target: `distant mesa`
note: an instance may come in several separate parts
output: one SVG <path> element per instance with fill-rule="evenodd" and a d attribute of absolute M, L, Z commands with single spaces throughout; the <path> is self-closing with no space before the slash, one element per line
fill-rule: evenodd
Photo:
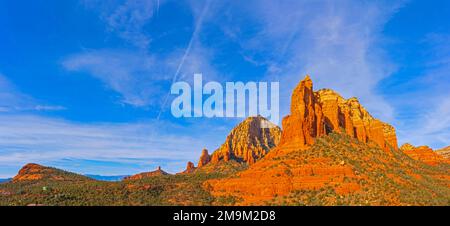
<path fill-rule="evenodd" d="M 410 157 L 414 159 L 425 163 L 431 165 L 436 165 L 444 163 L 446 163 L 450 164 L 450 160 L 447 159 L 441 155 L 431 149 L 430 147 L 426 146 L 420 146 L 416 147 L 408 143 L 404 143 L 400 148 L 400 150 L 401 150 Z"/>
<path fill-rule="evenodd" d="M 131 176 L 129 175 L 119 175 L 109 176 L 99 175 L 89 174 L 85 174 L 85 176 L 86 176 L 93 179 L 101 181 L 109 181 L 113 182 L 116 181 L 120 181 L 127 177 Z"/>
<path fill-rule="evenodd" d="M 12 178 L 2 178 L 1 180 L 0 178 L 0 183 L 4 183 L 8 182 L 12 180 Z"/>
<path fill-rule="evenodd" d="M 127 177 L 124 178 L 124 180 L 136 180 L 143 179 L 145 178 L 159 176 L 168 175 L 170 174 L 162 170 L 160 166 L 158 166 L 158 168 L 154 171 L 141 173 Z"/>

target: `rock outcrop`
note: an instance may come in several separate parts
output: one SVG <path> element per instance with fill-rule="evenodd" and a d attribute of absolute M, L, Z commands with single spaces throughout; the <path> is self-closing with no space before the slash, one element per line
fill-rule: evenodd
<path fill-rule="evenodd" d="M 13 184 L 14 183 L 25 181 L 51 180 L 60 181 L 73 181 L 90 180 L 89 178 L 77 174 L 64 171 L 56 168 L 48 167 L 33 163 L 29 163 L 24 166 L 20 169 L 18 173 L 12 180 Z"/>
<path fill-rule="evenodd" d="M 211 161 L 211 156 L 209 154 L 207 149 L 203 149 L 197 166 L 200 167 L 201 167 L 207 164 Z"/>
<path fill-rule="evenodd" d="M 162 170 L 160 166 L 158 166 L 157 170 L 154 171 L 141 173 L 130 176 L 124 178 L 124 180 L 136 180 L 143 179 L 145 178 L 159 176 L 168 175 L 170 174 Z"/>
<path fill-rule="evenodd" d="M 214 164 L 218 163 L 222 161 L 226 162 L 232 160 L 239 162 L 244 162 L 250 164 L 254 163 L 263 157 L 274 147 L 279 143 L 281 132 L 280 128 L 263 117 L 259 116 L 254 117 L 249 117 L 234 128 L 227 137 L 225 142 L 211 155 L 210 162 Z M 206 153 L 202 153 L 198 166 L 199 167 L 206 165 L 209 161 L 204 161 L 208 159 Z"/>
<path fill-rule="evenodd" d="M 442 156 L 438 154 L 429 147 L 427 146 L 420 146 L 416 147 L 408 143 L 401 145 L 400 150 L 402 151 L 409 156 L 414 159 L 425 163 L 431 165 L 436 165 L 445 163 L 450 164 L 450 161 Z"/>
<path fill-rule="evenodd" d="M 182 172 L 179 174 L 186 174 L 193 173 L 196 169 L 195 165 L 193 165 L 195 164 L 189 161 L 187 164 L 186 169 Z"/>
<path fill-rule="evenodd" d="M 280 143 L 280 145 L 291 144 L 298 146 L 312 145 L 315 138 L 325 134 L 324 120 L 322 109 L 315 96 L 313 90 L 313 83 L 308 75 L 304 80 L 300 82 L 293 92 L 291 100 L 291 115 L 285 117 L 282 121 L 283 131 Z"/>
<path fill-rule="evenodd" d="M 447 159 L 450 159 L 450 146 L 447 146 L 447 147 L 437 150 L 436 149 L 436 153 L 437 153 Z"/>
<path fill-rule="evenodd" d="M 394 127 L 371 116 L 369 112 L 361 105 L 357 98 L 354 97 L 349 99 L 345 99 L 337 93 L 329 89 L 323 89 L 315 92 L 315 96 L 321 107 L 324 114 L 325 122 L 324 126 L 325 126 L 327 133 L 334 131 L 338 132 L 342 131 L 352 137 L 356 138 L 360 141 L 366 143 L 370 141 L 374 142 L 387 151 L 391 147 L 395 149 L 398 148 L 396 135 Z"/>

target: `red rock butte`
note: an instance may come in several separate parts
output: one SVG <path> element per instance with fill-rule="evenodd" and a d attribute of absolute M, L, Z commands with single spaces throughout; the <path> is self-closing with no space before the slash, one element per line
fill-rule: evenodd
<path fill-rule="evenodd" d="M 293 92 L 291 101 L 291 114 L 283 118 L 281 138 L 279 144 L 270 150 L 267 155 L 244 171 L 231 178 L 214 180 L 210 180 L 205 183 L 205 187 L 209 188 L 212 194 L 216 196 L 236 195 L 244 200 L 239 204 L 260 204 L 277 196 L 287 195 L 292 191 L 300 189 L 319 189 L 327 185 L 337 186 L 335 191 L 341 194 L 357 191 L 361 189 L 360 185 L 354 182 L 344 182 L 345 178 L 361 179 L 363 176 L 354 171 L 352 166 L 341 160 L 337 162 L 333 159 L 322 157 L 313 158 L 308 160 L 289 157 L 299 155 L 305 155 L 314 151 L 308 150 L 314 143 L 316 139 L 333 132 L 350 137 L 361 142 L 353 144 L 358 148 L 364 148 L 372 146 L 385 151 L 377 156 L 384 156 L 382 161 L 386 161 L 392 150 L 398 150 L 395 129 L 390 125 L 372 117 L 356 98 L 345 99 L 332 90 L 325 89 L 314 92 L 311 78 L 307 76 L 297 86 Z M 372 157 L 360 155 L 366 160 Z"/>
<path fill-rule="evenodd" d="M 327 89 L 323 89 L 316 92 L 313 91 L 313 83 L 308 75 L 298 85 L 293 92 L 291 100 L 291 114 L 285 117 L 282 122 L 283 131 L 280 143 L 280 145 L 294 145 L 300 147 L 304 147 L 314 143 L 314 139 L 332 132 L 345 133 L 352 137 L 356 138 L 360 141 L 366 143 L 373 142 L 377 144 L 382 148 L 386 150 L 390 148 L 398 149 L 396 134 L 394 127 L 371 116 L 368 112 L 359 102 L 356 98 L 345 99 L 333 90 Z"/>

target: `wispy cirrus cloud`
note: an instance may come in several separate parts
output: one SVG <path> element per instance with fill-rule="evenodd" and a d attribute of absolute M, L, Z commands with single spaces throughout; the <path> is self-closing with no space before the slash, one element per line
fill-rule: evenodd
<path fill-rule="evenodd" d="M 241 45 L 246 58 L 259 65 L 265 65 L 267 69 L 266 78 L 272 80 L 277 80 L 281 82 L 282 90 L 287 91 L 281 93 L 281 100 L 289 100 L 290 91 L 305 74 L 310 74 L 315 82 L 316 88 L 328 87 L 336 90 L 346 97 L 357 96 L 362 102 L 375 115 L 383 119 L 392 121 L 394 117 L 394 110 L 377 89 L 378 83 L 395 71 L 395 64 L 386 57 L 381 46 L 383 39 L 382 28 L 392 15 L 402 6 L 402 2 L 338 1 L 283 1 L 279 2 L 267 1 L 249 1 L 224 7 L 228 9 L 224 18 L 229 18 L 229 22 L 222 25 L 224 30 L 230 37 Z M 228 23 L 235 21 L 238 14 L 248 15 L 254 23 L 255 35 L 251 36 L 246 35 L 241 28 L 245 25 L 237 26 Z M 281 101 L 286 113 L 289 103 Z"/>
<path fill-rule="evenodd" d="M 161 162 L 167 162 L 168 172 L 176 172 L 181 171 L 187 161 L 194 161 L 203 147 L 214 148 L 218 146 L 211 137 L 216 135 L 210 134 L 198 133 L 192 130 L 192 126 L 173 124 L 169 122 L 148 121 L 124 123 L 82 123 L 53 118 L 31 115 L 0 115 L 0 167 L 9 167 L 10 176 L 14 175 L 20 167 L 27 163 L 32 162 L 48 165 L 53 165 L 61 161 L 69 160 L 63 168 L 68 169 L 73 169 L 77 172 L 84 169 L 76 170 L 76 163 L 82 161 L 97 161 L 112 162 L 127 165 L 123 167 L 117 167 L 115 172 L 122 174 L 135 173 L 140 171 L 130 172 L 130 170 L 137 170 L 136 166 L 140 166 L 139 170 L 142 171 L 151 169 Z M 104 172 L 97 170 L 89 173 L 110 174 L 110 172 Z M 126 167 L 134 164 L 133 168 Z"/>
<path fill-rule="evenodd" d="M 10 112 L 33 111 L 54 111 L 65 110 L 66 108 L 62 106 L 54 105 L 48 105 L 41 103 L 30 96 L 21 92 L 6 76 L 0 74 L 0 112 Z"/>
<path fill-rule="evenodd" d="M 85 72 L 103 82 L 106 88 L 114 91 L 121 95 L 120 103 L 138 107 L 161 106 L 161 110 L 165 110 L 163 102 L 164 96 L 169 99 L 167 93 L 170 89 L 171 84 L 178 79 L 183 79 L 191 82 L 194 73 L 205 73 L 205 80 L 224 79 L 210 63 L 213 52 L 209 49 L 202 47 L 200 43 L 195 42 L 189 52 L 186 53 L 184 49 L 176 49 L 165 55 L 161 54 L 157 55 L 124 50 L 111 49 L 97 50 L 91 50 L 71 55 L 62 61 L 62 66 L 67 70 L 73 72 Z M 180 59 L 183 59 L 183 64 L 180 68 Z"/>
<path fill-rule="evenodd" d="M 62 63 L 65 69 L 74 72 L 78 71 L 85 72 L 102 81 L 110 89 L 120 94 L 122 98 L 120 102 L 137 107 L 160 106 L 160 114 L 167 109 L 167 103 L 171 97 L 167 94 L 171 84 L 181 78 L 190 80 L 194 73 L 203 73 L 207 79 L 219 78 L 218 73 L 212 65 L 214 50 L 205 47 L 197 38 L 201 32 L 203 21 L 207 13 L 210 1 L 207 1 L 203 4 L 199 15 L 194 15 L 192 23 L 192 33 L 186 45 L 169 47 L 162 52 L 152 52 L 148 49 L 151 38 L 144 27 L 152 21 L 155 13 L 165 1 L 124 1 L 103 3 L 103 1 L 85 0 L 84 5 L 90 8 L 100 11 L 100 17 L 105 23 L 106 27 L 125 41 L 135 43 L 140 49 L 117 49 L 113 48 L 105 49 L 90 50 L 71 55 L 65 58 Z"/>
<path fill-rule="evenodd" d="M 153 104 L 158 99 L 157 95 L 162 93 L 161 87 L 163 82 L 168 79 L 168 72 L 169 68 L 159 60 L 154 57 L 147 54 L 132 52 L 124 50 L 93 50 L 72 55 L 66 58 L 61 64 L 69 71 L 79 71 L 86 72 L 98 79 L 104 82 L 107 87 L 121 94 L 122 98 L 121 102 L 127 104 L 134 106 L 141 107 L 147 106 Z"/>
<path fill-rule="evenodd" d="M 85 0 L 81 3 L 88 8 L 99 11 L 100 18 L 104 21 L 109 31 L 116 34 L 121 38 L 132 44 L 142 50 L 147 50 L 152 40 L 144 28 L 150 20 L 156 15 L 164 1 L 160 0 L 135 0 L 113 1 L 91 0 Z"/>
<path fill-rule="evenodd" d="M 408 142 L 417 145 L 428 145 L 434 148 L 441 148 L 449 145 L 450 141 L 450 96 L 447 94 L 450 89 L 450 78 L 449 74 L 450 68 L 450 39 L 448 34 L 438 33 L 428 33 L 422 41 L 424 48 L 416 53 L 427 56 L 427 60 L 416 66 L 423 66 L 425 69 L 412 74 L 411 78 L 391 88 L 404 91 L 393 96 L 393 102 L 399 107 L 400 131 L 400 143 L 404 143 Z"/>

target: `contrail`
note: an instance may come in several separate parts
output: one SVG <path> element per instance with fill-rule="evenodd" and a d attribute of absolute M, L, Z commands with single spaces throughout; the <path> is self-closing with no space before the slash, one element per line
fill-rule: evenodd
<path fill-rule="evenodd" d="M 160 4 L 160 0 L 157 0 L 157 8 L 156 13 L 158 17 L 159 14 Z"/>
<path fill-rule="evenodd" d="M 181 69 L 183 66 L 185 61 L 191 50 L 193 43 L 197 37 L 198 33 L 201 29 L 204 17 L 209 7 L 211 1 L 207 1 L 201 12 L 200 16 L 197 21 L 193 32 L 187 47 L 183 56 L 182 57 L 180 62 L 174 75 L 172 80 L 172 84 L 176 82 Z M 156 119 L 159 121 L 159 119 L 168 100 L 170 93 L 170 89 L 169 91 L 165 97 L 165 98 Z"/>

